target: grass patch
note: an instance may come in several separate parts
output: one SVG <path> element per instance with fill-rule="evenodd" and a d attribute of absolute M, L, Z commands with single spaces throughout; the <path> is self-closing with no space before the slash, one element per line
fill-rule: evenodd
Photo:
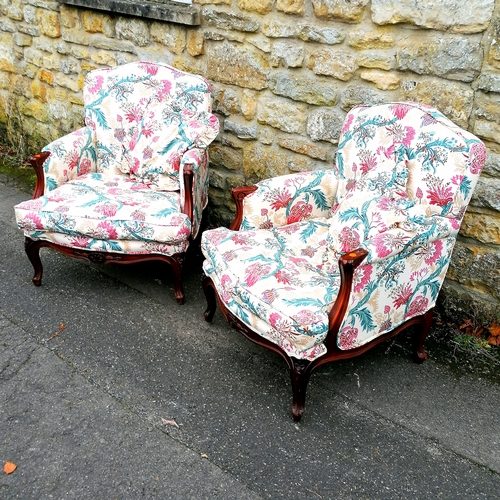
<path fill-rule="evenodd" d="M 34 171 L 27 159 L 24 159 L 18 155 L 16 151 L 9 147 L 0 145 L 0 181 L 7 185 L 12 185 L 30 194 L 33 192 L 36 181 L 36 176 Z"/>
<path fill-rule="evenodd" d="M 437 306 L 434 311 L 434 321 L 429 336 L 425 343 L 426 349 L 432 359 L 449 366 L 451 370 L 459 376 L 468 373 L 478 375 L 496 384 L 500 384 L 500 346 L 491 345 L 488 341 L 490 331 L 486 326 L 467 318 L 458 320 L 454 317 L 450 317 L 443 309 Z"/>

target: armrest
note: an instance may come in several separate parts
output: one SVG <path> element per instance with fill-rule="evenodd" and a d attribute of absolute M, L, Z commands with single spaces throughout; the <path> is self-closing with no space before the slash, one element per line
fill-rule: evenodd
<path fill-rule="evenodd" d="M 237 213 L 235 219 L 231 225 L 231 229 L 244 229 L 267 228 L 283 226 L 301 220 L 319 217 L 328 217 L 335 198 L 338 181 L 333 170 L 321 170 L 284 175 L 261 181 L 254 186 L 233 189 L 233 194 L 237 207 Z"/>
<path fill-rule="evenodd" d="M 179 177 L 180 182 L 181 212 L 187 215 L 190 219 L 192 223 L 192 237 L 195 238 L 199 230 L 204 209 L 208 202 L 208 186 L 209 182 L 208 171 L 208 151 L 204 148 L 192 148 L 185 152 L 181 159 Z"/>
<path fill-rule="evenodd" d="M 405 198 L 397 200 L 381 195 L 377 196 L 370 192 L 360 192 L 341 201 L 332 212 L 328 237 L 330 247 L 337 258 L 344 253 L 356 250 L 361 247 L 368 251 L 367 262 L 373 263 L 390 257 L 401 252 L 408 252 L 417 246 L 424 246 L 437 239 L 457 235 L 460 224 L 460 219 L 452 217 L 445 217 L 433 212 L 433 206 L 418 204 L 414 201 Z"/>
<path fill-rule="evenodd" d="M 346 255 L 365 251 L 366 258 L 354 271 L 348 305 L 338 328 L 334 333 L 338 347 L 342 349 L 352 349 L 392 330 L 410 319 L 421 315 L 433 308 L 447 272 L 457 233 L 441 236 L 434 226 L 430 226 L 426 232 L 407 234 L 404 241 L 401 229 L 390 230 L 363 243 L 363 247 Z"/>
<path fill-rule="evenodd" d="M 96 171 L 96 150 L 93 132 L 89 127 L 83 127 L 49 144 L 43 148 L 42 152 L 32 157 L 30 161 L 37 175 L 37 180 L 33 196 L 33 198 L 38 197 L 54 189 L 60 185 L 83 174 Z"/>
<path fill-rule="evenodd" d="M 398 256 L 398 259 L 403 259 L 415 252 L 420 247 L 425 248 L 438 240 L 443 240 L 449 238 L 455 239 L 458 232 L 457 220 L 439 216 L 433 216 L 426 219 L 424 223 L 405 222 L 396 227 L 376 235 L 369 239 L 360 243 L 360 247 L 364 248 L 368 253 L 366 262 L 374 264 Z"/>
<path fill-rule="evenodd" d="M 336 337 L 348 307 L 352 289 L 354 272 L 367 257 L 367 251 L 361 248 L 345 254 L 340 257 L 338 261 L 340 277 L 340 285 L 338 294 L 334 304 L 329 313 L 329 333 L 325 343 L 329 350 L 333 347 L 336 342 Z"/>

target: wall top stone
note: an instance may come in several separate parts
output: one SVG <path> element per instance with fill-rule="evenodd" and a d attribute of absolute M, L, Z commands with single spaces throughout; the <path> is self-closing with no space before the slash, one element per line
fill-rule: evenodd
<path fill-rule="evenodd" d="M 475 33 L 485 31 L 492 18 L 496 0 L 431 0 L 427 1 L 417 0 L 372 0 L 371 5 L 373 23 L 381 25 L 403 23 L 408 23 L 427 28 L 458 33 Z"/>
<path fill-rule="evenodd" d="M 60 0 L 60 3 L 82 7 L 129 15 L 138 17 L 154 19 L 189 25 L 200 25 L 200 14 L 198 6 L 184 4 L 162 0 L 162 4 L 150 1 L 126 0 Z"/>

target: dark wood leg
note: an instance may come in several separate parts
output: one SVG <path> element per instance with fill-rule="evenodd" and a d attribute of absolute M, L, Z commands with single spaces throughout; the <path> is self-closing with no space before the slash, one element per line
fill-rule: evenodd
<path fill-rule="evenodd" d="M 207 308 L 204 313 L 204 317 L 207 322 L 212 322 L 216 309 L 216 293 L 214 288 L 213 283 L 210 278 L 209 278 L 204 274 L 202 278 L 202 284 L 205 295 L 207 302 Z"/>
<path fill-rule="evenodd" d="M 311 362 L 289 358 L 290 371 L 292 386 L 292 392 L 293 396 L 292 403 L 292 414 L 294 421 L 299 422 L 305 410 L 305 405 L 306 391 L 311 372 L 310 368 Z"/>
<path fill-rule="evenodd" d="M 169 259 L 169 263 L 172 269 L 174 281 L 174 294 L 178 303 L 183 305 L 184 299 L 184 295 L 182 285 L 183 263 L 183 256 L 178 254 L 173 256 Z"/>
<path fill-rule="evenodd" d="M 43 272 L 43 266 L 40 257 L 39 252 L 42 245 L 40 241 L 34 240 L 28 237 L 25 237 L 25 251 L 34 269 L 34 275 L 32 281 L 35 286 L 40 286 Z"/>
<path fill-rule="evenodd" d="M 423 345 L 432 324 L 433 311 L 432 309 L 420 317 L 421 319 L 415 330 L 413 337 L 413 344 L 414 352 L 413 357 L 415 362 L 421 364 L 427 357 L 426 351 L 424 349 Z"/>

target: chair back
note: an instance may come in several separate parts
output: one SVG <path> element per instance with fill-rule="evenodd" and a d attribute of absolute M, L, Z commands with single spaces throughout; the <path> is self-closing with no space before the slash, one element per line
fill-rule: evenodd
<path fill-rule="evenodd" d="M 337 197 L 330 219 L 329 238 L 332 254 L 331 261 L 334 265 L 340 254 L 362 247 L 368 251 L 368 257 L 356 271 L 348 310 L 339 331 L 337 343 L 341 349 L 350 349 L 362 345 L 433 308 L 445 277 L 461 222 L 486 158 L 486 147 L 477 137 L 457 126 L 435 109 L 417 103 L 393 103 L 376 106 L 355 108 L 348 114 L 340 137 L 336 168 L 339 178 Z"/>
<path fill-rule="evenodd" d="M 339 184 L 337 195 L 337 203 L 347 198 L 369 192 L 374 196 L 382 196 L 395 202 L 404 203 L 406 209 L 419 206 L 417 211 L 430 217 L 434 215 L 461 220 L 468 204 L 485 160 L 486 150 L 482 142 L 472 134 L 456 125 L 437 110 L 419 103 L 398 102 L 382 105 L 356 107 L 348 113 L 339 142 L 337 161 Z"/>
<path fill-rule="evenodd" d="M 134 62 L 125 65 L 91 71 L 86 75 L 84 87 L 85 119 L 86 125 L 94 131 L 97 145 L 97 172 L 115 174 L 124 173 L 151 184 L 154 188 L 164 190 L 178 190 L 180 158 L 185 151 L 195 146 L 205 147 L 216 137 L 218 129 L 216 117 L 211 114 L 211 88 L 209 82 L 200 76 L 183 72 L 164 64 L 149 62 Z"/>

